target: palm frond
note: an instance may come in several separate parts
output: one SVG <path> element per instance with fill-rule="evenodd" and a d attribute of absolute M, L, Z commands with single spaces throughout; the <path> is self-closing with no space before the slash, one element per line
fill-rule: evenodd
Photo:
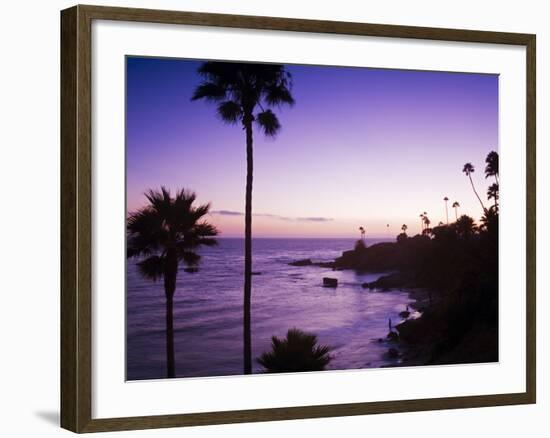
<path fill-rule="evenodd" d="M 467 175 L 474 172 L 475 170 L 474 166 L 470 163 L 466 163 L 463 167 L 463 169 L 462 171 Z"/>
<path fill-rule="evenodd" d="M 176 196 L 172 197 L 169 190 L 164 186 L 159 190 L 149 190 L 145 195 L 149 202 L 147 206 L 129 215 L 127 222 L 127 257 L 148 257 L 138 263 L 139 271 L 145 278 L 156 280 L 162 274 L 164 254 L 168 254 L 175 249 L 178 255 L 178 260 L 191 266 L 196 266 L 200 260 L 200 256 L 192 251 L 201 246 L 211 246 L 217 243 L 214 237 L 219 233 L 215 227 L 202 219 L 210 211 L 210 204 L 204 204 L 194 207 L 196 195 L 193 191 L 182 189 L 176 191 Z"/>
<path fill-rule="evenodd" d="M 225 122 L 231 124 L 237 123 L 242 117 L 243 113 L 240 105 L 233 101 L 224 101 L 219 103 L 217 108 L 220 118 Z"/>
<path fill-rule="evenodd" d="M 179 251 L 178 254 L 178 258 L 182 261 L 188 266 L 191 267 L 197 267 L 201 259 L 200 255 L 194 252 L 190 251 Z"/>
<path fill-rule="evenodd" d="M 265 100 L 268 104 L 273 106 L 277 105 L 286 104 L 290 106 L 294 105 L 295 101 L 289 89 L 286 85 L 280 83 L 271 85 L 266 88 Z"/>
<path fill-rule="evenodd" d="M 493 183 L 488 189 L 487 192 L 487 196 L 489 200 L 491 199 L 498 200 L 499 198 L 499 186 L 497 183 Z"/>
<path fill-rule="evenodd" d="M 157 212 L 159 218 L 165 220 L 169 217 L 172 203 L 172 200 L 170 192 L 166 187 L 162 186 L 160 190 L 154 190 L 150 189 L 144 194 L 149 202 L 151 209 Z"/>
<path fill-rule="evenodd" d="M 491 176 L 495 176 L 499 174 L 499 156 L 497 152 L 493 151 L 491 151 L 487 156 L 485 161 L 486 163 L 485 172 L 486 178 L 490 177 Z"/>
<path fill-rule="evenodd" d="M 210 202 L 206 204 L 203 204 L 194 208 L 191 212 L 193 218 L 195 222 L 202 218 L 209 213 L 211 206 Z"/>
<path fill-rule="evenodd" d="M 223 100 L 226 96 L 226 89 L 222 86 L 216 83 L 212 82 L 203 82 L 195 89 L 191 98 L 192 101 L 203 99 L 216 102 Z"/>
<path fill-rule="evenodd" d="M 166 238 L 165 231 L 162 226 L 162 221 L 156 210 L 149 206 L 132 213 L 127 220 L 127 257 L 147 256 L 158 250 L 162 245 Z"/>
<path fill-rule="evenodd" d="M 146 259 L 137 263 L 138 270 L 142 276 L 146 278 L 154 281 L 158 280 L 162 278 L 164 273 L 164 258 L 160 256 L 151 256 Z"/>
<path fill-rule="evenodd" d="M 280 123 L 276 115 L 269 109 L 259 113 L 256 118 L 258 124 L 266 136 L 272 137 L 276 136 L 279 131 L 280 131 L 281 127 Z"/>
<path fill-rule="evenodd" d="M 202 238 L 213 237 L 217 235 L 219 233 L 217 228 L 213 225 L 209 223 L 205 222 L 197 223 L 193 230 L 196 235 Z"/>

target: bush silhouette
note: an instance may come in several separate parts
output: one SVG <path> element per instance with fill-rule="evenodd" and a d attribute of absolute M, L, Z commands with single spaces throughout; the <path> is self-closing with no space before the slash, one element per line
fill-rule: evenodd
<path fill-rule="evenodd" d="M 323 345 L 318 345 L 316 335 L 307 333 L 295 328 L 288 330 L 286 338 L 280 339 L 275 336 L 272 337 L 271 351 L 263 353 L 256 361 L 264 367 L 264 371 L 268 373 L 295 372 L 314 371 L 323 371 L 332 359 L 329 353 L 331 347 Z"/>

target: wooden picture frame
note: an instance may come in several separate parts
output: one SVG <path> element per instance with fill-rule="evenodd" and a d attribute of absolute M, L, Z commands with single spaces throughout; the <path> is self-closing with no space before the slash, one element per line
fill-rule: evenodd
<path fill-rule="evenodd" d="M 535 135 L 536 81 L 535 77 L 536 37 L 530 34 L 510 33 L 295 19 L 91 6 L 76 6 L 61 12 L 61 427 L 76 432 L 90 432 L 311 418 L 507 405 L 536 403 L 536 360 L 535 219 L 536 215 L 535 194 Z M 526 91 L 527 202 L 526 329 L 526 391 L 521 393 L 343 404 L 169 415 L 92 419 L 92 291 L 91 287 L 92 203 L 91 109 L 92 105 L 91 82 L 92 57 L 91 46 L 91 25 L 93 20 L 107 20 L 288 31 L 466 42 L 517 45 L 526 47 Z"/>

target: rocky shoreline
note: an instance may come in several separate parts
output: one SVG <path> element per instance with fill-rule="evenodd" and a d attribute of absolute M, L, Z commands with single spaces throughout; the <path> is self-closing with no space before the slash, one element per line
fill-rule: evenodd
<path fill-rule="evenodd" d="M 386 338 L 377 340 L 381 343 L 387 343 L 388 349 L 386 356 L 391 359 L 400 358 L 399 362 L 393 365 L 386 366 L 401 366 L 418 365 L 420 357 L 425 358 L 415 351 L 411 338 L 408 321 L 413 321 L 421 318 L 421 316 L 410 320 L 408 315 L 413 313 L 420 314 L 424 311 L 431 301 L 431 293 L 424 289 L 415 287 L 414 278 L 406 272 L 397 271 L 395 272 L 386 272 L 373 282 L 366 282 L 361 285 L 363 289 L 374 290 L 385 292 L 398 289 L 405 290 L 414 301 L 410 305 L 411 313 L 407 307 L 406 315 L 401 316 L 405 319 L 393 327 L 389 322 L 389 331 Z M 308 258 L 287 263 L 291 266 L 300 267 L 315 267 L 328 268 L 336 271 L 350 269 L 362 272 L 370 272 L 375 271 L 382 272 L 390 268 L 396 268 L 387 258 L 395 256 L 392 243 L 375 244 L 367 250 L 367 248 L 356 249 L 343 252 L 342 256 L 331 262 L 315 262 Z M 326 277 L 322 279 L 326 287 L 327 280 L 333 280 Z M 377 259 L 373 261 L 372 254 L 374 253 Z M 331 287 L 336 287 L 336 278 L 335 282 Z M 382 261 L 383 256 L 386 260 Z"/>
<path fill-rule="evenodd" d="M 498 360 L 498 325 L 481 318 L 472 317 L 472 312 L 479 312 L 479 303 L 469 298 L 465 299 L 464 284 L 470 289 L 479 288 L 474 279 L 472 284 L 466 282 L 460 271 L 451 273 L 445 277 L 440 273 L 426 268 L 438 254 L 432 239 L 425 236 L 416 236 L 403 241 L 378 243 L 368 247 L 358 243 L 355 249 L 343 252 L 341 256 L 330 262 L 315 262 L 310 259 L 297 260 L 288 264 L 299 267 L 308 266 L 344 270 L 349 269 L 365 273 L 383 273 L 377 280 L 360 285 L 365 289 L 389 293 L 393 290 L 407 291 L 414 302 L 409 306 L 418 316 L 408 317 L 414 312 L 402 312 L 403 320 L 394 326 L 389 321 L 389 331 L 387 337 L 378 341 L 387 343 L 388 347 L 387 357 L 399 358 L 399 362 L 392 366 L 415 366 L 419 365 L 491 362 Z"/>

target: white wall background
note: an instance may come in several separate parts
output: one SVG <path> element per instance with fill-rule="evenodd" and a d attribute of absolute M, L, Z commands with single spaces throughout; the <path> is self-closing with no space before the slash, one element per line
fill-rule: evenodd
<path fill-rule="evenodd" d="M 0 69 L 0 274 L 0 431 L 3 436 L 53 437 L 70 434 L 58 428 L 59 372 L 59 33 L 59 10 L 73 5 L 71 1 L 52 0 L 3 3 L 0 28 L 2 55 Z M 507 407 L 266 423 L 106 434 L 105 436 L 179 437 L 183 432 L 189 437 L 237 437 L 256 436 L 268 437 L 316 435 L 320 437 L 402 434 L 412 437 L 444 437 L 483 436 L 513 437 L 530 433 L 540 437 L 548 429 L 549 385 L 543 370 L 549 363 L 549 350 L 542 348 L 550 327 L 543 319 L 548 307 L 544 292 L 549 281 L 543 270 L 550 244 L 547 231 L 542 227 L 550 212 L 544 201 L 547 182 L 542 170 L 550 165 L 549 153 L 541 147 L 548 142 L 549 130 L 542 121 L 549 120 L 550 89 L 545 79 L 550 78 L 550 30 L 545 2 L 535 0 L 513 1 L 495 1 L 464 0 L 458 3 L 424 0 L 397 0 L 385 2 L 360 2 L 356 0 L 318 1 L 279 0 L 275 2 L 244 0 L 194 0 L 180 1 L 113 0 L 94 4 L 322 19 L 537 33 L 538 122 L 538 345 L 539 351 L 538 404 L 534 406 Z"/>

